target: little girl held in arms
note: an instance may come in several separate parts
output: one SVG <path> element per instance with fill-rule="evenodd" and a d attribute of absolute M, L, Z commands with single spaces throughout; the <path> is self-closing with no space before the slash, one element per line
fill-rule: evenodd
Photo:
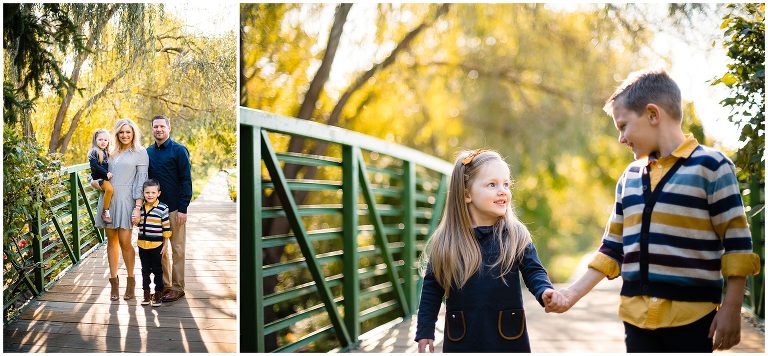
<path fill-rule="evenodd" d="M 92 136 L 92 145 L 88 153 L 88 157 L 90 165 L 92 179 L 99 181 L 100 188 L 104 191 L 103 205 L 104 209 L 101 216 L 104 222 L 108 224 L 112 223 L 112 219 L 109 210 L 113 189 L 112 184 L 108 181 L 112 178 L 112 174 L 109 170 L 108 162 L 109 154 L 108 149 L 110 141 L 110 133 L 105 129 L 97 129 Z"/>
<path fill-rule="evenodd" d="M 430 239 L 420 260 L 426 269 L 418 313 L 416 337 L 420 352 L 434 352 L 435 326 L 441 303 L 445 296 L 446 310 L 443 352 L 530 352 L 520 281 L 520 275 L 529 290 L 543 307 L 545 301 L 558 305 L 567 303 L 564 297 L 555 291 L 540 261 L 528 230 L 517 218 L 511 207 L 510 172 L 508 165 L 497 152 L 486 150 L 460 152 L 455 164 L 449 187 L 446 209 L 440 224 Z"/>

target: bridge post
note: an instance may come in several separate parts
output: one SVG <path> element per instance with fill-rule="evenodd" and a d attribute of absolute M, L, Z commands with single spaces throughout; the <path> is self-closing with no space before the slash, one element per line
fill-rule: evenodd
<path fill-rule="evenodd" d="M 343 285 L 344 307 L 344 321 L 350 337 L 353 342 L 357 341 L 360 334 L 360 278 L 358 272 L 359 265 L 358 244 L 358 199 L 359 195 L 358 164 L 353 146 L 343 144 L 342 151 L 342 178 L 343 238 Z"/>
<path fill-rule="evenodd" d="M 404 187 L 403 190 L 402 204 L 404 209 L 403 216 L 403 220 L 404 228 L 402 238 L 404 243 L 403 260 L 404 262 L 403 275 L 406 298 L 409 305 L 409 310 L 412 314 L 417 308 L 416 302 L 418 298 L 417 293 L 416 285 L 418 281 L 418 274 L 414 272 L 416 257 L 416 239 L 415 228 L 416 220 L 415 216 L 416 208 L 416 168 L 414 162 L 410 161 L 403 162 L 404 167 L 403 178 Z"/>
<path fill-rule="evenodd" d="M 760 264 L 764 266 L 764 249 L 765 245 L 764 234 L 764 222 L 765 211 L 760 211 L 760 205 L 764 206 L 764 191 L 763 184 L 760 183 L 757 177 L 752 177 L 749 184 L 750 191 L 749 198 L 751 209 L 749 213 L 750 217 L 749 221 L 753 243 L 753 249 L 760 257 Z M 761 318 L 765 318 L 764 307 L 764 293 L 765 289 L 764 284 L 764 271 L 762 268 L 757 276 L 750 276 L 751 281 L 748 288 L 750 288 L 749 295 L 752 312 Z"/>
<path fill-rule="evenodd" d="M 255 353 L 265 353 L 263 277 L 262 269 L 263 261 L 262 251 L 261 204 L 261 157 L 260 128 L 244 125 L 240 125 L 240 152 L 239 156 L 240 178 L 240 268 L 241 272 L 240 285 L 241 302 L 240 307 L 241 352 Z M 246 335 L 245 333 L 254 331 L 256 335 Z"/>
<path fill-rule="evenodd" d="M 70 173 L 70 208 L 72 220 L 71 219 L 72 237 L 72 243 L 75 260 L 75 262 L 80 260 L 81 248 L 79 221 L 79 199 L 77 182 L 79 178 L 77 171 Z"/>
<path fill-rule="evenodd" d="M 31 224 L 32 238 L 31 245 L 32 243 L 33 259 L 36 266 L 34 270 L 34 284 L 37 291 L 35 294 L 43 292 L 45 284 L 44 279 L 44 270 L 45 268 L 42 250 L 42 233 L 41 212 L 37 210 L 34 216 Z"/>

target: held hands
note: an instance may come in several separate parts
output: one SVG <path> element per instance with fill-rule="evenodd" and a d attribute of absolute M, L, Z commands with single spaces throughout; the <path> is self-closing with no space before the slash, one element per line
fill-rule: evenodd
<path fill-rule="evenodd" d="M 546 289 L 542 295 L 543 300 L 545 305 L 545 312 L 549 313 L 552 312 L 558 313 L 562 313 L 570 309 L 573 304 L 566 289 L 558 291 L 551 289 Z"/>
<path fill-rule="evenodd" d="M 427 348 L 429 348 L 429 352 L 434 353 L 435 349 L 434 348 L 434 343 L 433 345 L 434 340 L 430 339 L 420 339 L 422 340 L 418 340 L 418 351 L 419 353 L 423 353 L 427 352 Z"/>
<path fill-rule="evenodd" d="M 710 328 L 708 337 L 713 338 L 713 350 L 727 350 L 740 343 L 741 320 L 740 311 L 740 307 L 734 307 L 723 304 L 716 314 Z"/>
<path fill-rule="evenodd" d="M 135 226 L 137 226 L 140 220 L 140 215 L 139 210 L 138 208 L 134 208 L 132 213 L 131 216 L 131 223 Z"/>
<path fill-rule="evenodd" d="M 169 242 L 168 244 L 168 239 L 164 239 L 163 246 L 161 250 L 161 256 L 165 255 L 166 251 L 167 253 Z"/>

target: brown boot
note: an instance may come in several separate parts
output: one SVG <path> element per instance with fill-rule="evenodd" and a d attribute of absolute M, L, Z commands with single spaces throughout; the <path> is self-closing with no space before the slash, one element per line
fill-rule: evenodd
<path fill-rule="evenodd" d="M 124 300 L 129 300 L 134 298 L 135 294 L 135 278 L 133 277 L 127 277 L 127 281 L 126 290 L 124 296 Z"/>
<path fill-rule="evenodd" d="M 110 286 L 111 284 L 110 299 L 112 301 L 117 301 L 119 298 L 119 284 L 118 277 L 113 277 L 115 278 L 109 278 Z"/>

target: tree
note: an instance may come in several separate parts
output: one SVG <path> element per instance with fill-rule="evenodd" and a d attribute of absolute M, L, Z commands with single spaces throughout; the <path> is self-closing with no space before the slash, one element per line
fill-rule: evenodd
<path fill-rule="evenodd" d="M 748 175 L 760 181 L 764 181 L 765 151 L 765 70 L 765 31 L 764 14 L 765 4 L 746 3 L 744 4 L 729 4 L 730 13 L 725 16 L 721 28 L 725 30 L 726 39 L 723 44 L 733 62 L 727 65 L 728 70 L 722 77 L 713 79 L 712 85 L 724 84 L 731 90 L 731 96 L 721 101 L 722 106 L 731 108 L 731 114 L 728 119 L 742 128 L 740 140 L 744 145 L 737 151 L 734 163 Z"/>
<path fill-rule="evenodd" d="M 48 146 L 49 152 L 55 152 L 66 153 L 68 145 L 83 113 L 91 107 L 97 101 L 106 95 L 116 82 L 126 75 L 131 68 L 139 63 L 144 62 L 144 56 L 152 51 L 153 34 L 152 27 L 154 20 L 156 4 L 72 4 L 73 17 L 78 23 L 78 36 L 86 39 L 85 49 L 75 49 L 73 63 L 73 68 L 67 80 L 72 84 L 66 91 L 61 99 L 61 103 L 55 117 Z M 84 63 L 95 54 L 94 62 L 100 58 L 99 52 L 108 51 L 109 49 L 118 52 L 124 58 L 122 67 L 98 89 L 92 95 L 72 116 L 66 133 L 62 135 L 63 125 L 80 78 Z M 114 21 L 117 32 L 112 41 L 103 38 L 107 26 L 110 21 Z M 105 43 L 115 46 L 110 49 L 102 47 Z"/>

